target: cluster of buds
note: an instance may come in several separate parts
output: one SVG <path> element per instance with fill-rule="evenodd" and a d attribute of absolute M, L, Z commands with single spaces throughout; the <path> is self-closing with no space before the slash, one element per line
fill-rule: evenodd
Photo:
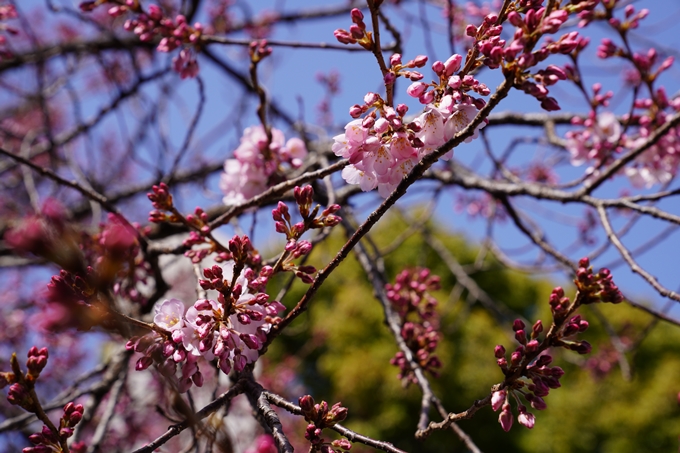
<path fill-rule="evenodd" d="M 578 32 L 571 32 L 562 36 L 556 41 L 547 37 L 536 50 L 536 45 L 543 35 L 557 33 L 573 11 L 570 6 L 552 11 L 546 15 L 545 7 L 541 6 L 543 2 L 523 2 L 527 5 L 518 4 L 515 9 L 510 11 L 507 16 L 508 22 L 517 28 L 509 44 L 498 36 L 502 28 L 500 24 L 496 25 L 498 18 L 495 14 L 487 15 L 481 27 L 468 26 L 469 32 L 477 41 L 477 48 L 484 57 L 482 61 L 474 65 L 484 64 L 492 68 L 502 66 L 504 73 L 514 73 L 516 82 L 515 86 L 540 101 L 543 109 L 551 111 L 560 109 L 556 100 L 549 96 L 548 86 L 555 84 L 559 80 L 565 80 L 568 76 L 567 71 L 552 65 L 533 74 L 528 70 L 553 54 L 571 55 L 575 56 L 588 44 L 588 40 L 579 37 Z"/>
<path fill-rule="evenodd" d="M 285 234 L 288 241 L 299 239 L 306 231 L 313 229 L 320 229 L 326 227 L 332 227 L 340 223 L 341 218 L 335 214 L 340 210 L 340 205 L 334 204 L 325 209 L 319 214 L 320 206 L 318 205 L 312 209 L 314 192 L 312 186 L 308 186 L 303 187 L 297 186 L 294 189 L 294 196 L 302 221 L 293 224 L 288 207 L 285 203 L 279 202 L 276 208 L 272 210 L 272 215 L 275 222 L 276 231 L 280 233 Z"/>
<path fill-rule="evenodd" d="M 624 15 L 625 17 L 623 21 L 612 16 L 619 7 L 618 0 L 610 1 L 583 0 L 575 5 L 569 5 L 569 11 L 577 13 L 580 20 L 578 24 L 580 28 L 587 26 L 590 22 L 598 20 L 606 21 L 612 26 L 625 32 L 630 29 L 634 29 L 638 28 L 640 20 L 645 18 L 649 13 L 648 9 L 643 9 L 636 11 L 634 5 L 630 4 L 624 8 Z M 602 4 L 604 11 L 595 9 L 598 4 Z"/>
<path fill-rule="evenodd" d="M 182 219 L 184 223 L 193 229 L 187 238 L 183 240 L 183 245 L 189 249 L 185 253 L 186 257 L 190 258 L 193 263 L 199 263 L 206 257 L 216 251 L 217 248 L 215 244 L 210 238 L 211 229 L 208 216 L 202 208 L 196 207 L 193 214 L 188 215 Z M 197 248 L 194 246 L 208 244 L 208 247 L 202 248 Z"/>
<path fill-rule="evenodd" d="M 468 24 L 465 31 L 466 35 L 474 39 L 478 49 L 484 56 L 483 64 L 492 69 L 499 68 L 503 55 L 503 49 L 506 41 L 500 38 L 503 29 L 502 25 L 498 24 L 498 15 L 491 13 L 484 17 L 482 24 L 478 28 L 472 24 Z"/>
<path fill-rule="evenodd" d="M 580 260 L 575 281 L 578 292 L 573 302 L 568 299 L 561 287 L 556 287 L 551 294 L 549 302 L 553 318 L 553 322 L 543 340 L 539 338 L 544 329 L 541 320 L 536 321 L 529 331 L 526 327 L 525 323 L 517 318 L 512 325 L 515 337 L 519 345 L 507 360 L 506 349 L 500 344 L 495 347 L 494 354 L 505 378 L 499 389 L 492 394 L 491 403 L 494 411 L 502 409 L 498 420 L 505 432 L 511 428 L 513 421 L 509 400 L 511 395 L 516 401 L 519 413 L 518 422 L 528 428 L 533 428 L 535 421 L 534 414 L 528 413 L 520 398 L 524 398 L 535 410 L 542 410 L 546 408 L 545 398 L 551 390 L 560 387 L 560 379 L 565 373 L 559 366 L 551 367 L 552 357 L 548 352 L 551 347 L 560 347 L 574 351 L 580 354 L 589 354 L 593 348 L 586 340 L 573 340 L 574 336 L 587 330 L 590 324 L 579 315 L 574 315 L 575 311 L 583 304 L 598 302 L 619 303 L 622 299 L 621 293 L 613 282 L 610 272 L 605 269 L 594 275 L 586 257 Z"/>
<path fill-rule="evenodd" d="M 402 62 L 402 58 L 401 54 L 395 53 L 389 59 L 390 66 L 384 77 L 384 81 L 386 85 L 393 85 L 398 77 L 403 77 L 412 81 L 415 82 L 422 80 L 424 76 L 423 74 L 417 71 L 413 71 L 414 68 L 421 68 L 425 66 L 428 60 L 428 57 L 424 55 L 420 55 L 404 64 Z"/>
<path fill-rule="evenodd" d="M 80 4 L 80 10 L 85 11 L 91 11 L 100 4 L 108 3 L 114 5 L 109 8 L 108 13 L 111 17 L 118 17 L 130 12 L 136 16 L 125 21 L 124 26 L 125 30 L 135 33 L 142 42 L 149 42 L 159 37 L 161 37 L 156 50 L 160 52 L 170 52 L 182 46 L 187 44 L 173 60 L 173 69 L 178 73 L 182 79 L 195 77 L 198 73 L 199 67 L 192 50 L 200 45 L 201 36 L 203 32 L 203 25 L 197 22 L 192 26 L 187 23 L 185 15 L 177 15 L 174 20 L 164 15 L 162 8 L 157 5 L 152 4 L 148 6 L 148 11 L 144 11 L 138 0 L 98 0 L 94 1 L 86 1 Z"/>
<path fill-rule="evenodd" d="M 597 57 L 604 59 L 618 57 L 628 60 L 632 64 L 634 69 L 625 73 L 626 81 L 636 86 L 642 83 L 652 85 L 662 72 L 668 69 L 674 61 L 674 57 L 670 56 L 663 60 L 654 71 L 653 67 L 657 64 L 658 54 L 655 48 L 650 48 L 646 54 L 631 52 L 627 46 L 619 47 L 610 38 L 603 38 L 597 49 Z M 623 22 L 613 16 L 613 4 L 605 5 L 607 12 L 598 14 L 597 19 L 607 19 L 608 23 L 625 41 L 629 30 L 637 28 L 640 21 L 649 15 L 647 8 L 636 11 L 634 5 L 626 5 L 625 10 L 625 18 Z"/>
<path fill-rule="evenodd" d="M 152 185 L 152 192 L 146 194 L 155 209 L 150 212 L 148 220 L 153 223 L 160 223 L 173 220 L 164 212 L 173 210 L 173 198 L 169 191 L 169 187 L 163 181 L 158 185 Z"/>
<path fill-rule="evenodd" d="M 401 336 L 413 353 L 416 361 L 421 368 L 438 377 L 437 371 L 442 365 L 438 357 L 434 354 L 440 338 L 437 328 L 437 322 L 435 308 L 438 302 L 430 293 L 440 289 L 440 280 L 438 276 L 432 275 L 429 269 L 403 270 L 397 277 L 394 284 L 385 285 L 386 296 L 401 319 Z M 400 369 L 399 377 L 406 385 L 416 382 L 415 374 L 404 353 L 400 351 L 389 361 Z"/>
<path fill-rule="evenodd" d="M 617 304 L 623 301 L 623 296 L 617 286 L 613 281 L 612 275 L 609 269 L 605 268 L 601 269 L 597 274 L 594 274 L 588 258 L 582 258 L 579 262 L 579 267 L 574 281 L 579 292 L 579 304 L 588 304 L 596 302 L 605 302 Z"/>
<path fill-rule="evenodd" d="M 343 29 L 337 29 L 333 32 L 335 37 L 341 44 L 355 44 L 357 43 L 367 50 L 372 50 L 374 46 L 374 43 L 371 32 L 366 30 L 366 25 L 363 20 L 365 15 L 357 8 L 353 8 L 350 12 L 350 16 L 353 23 L 350 27 L 349 32 Z"/>
<path fill-rule="evenodd" d="M 533 428 L 535 421 L 535 416 L 527 411 L 519 397 L 523 397 L 535 410 L 544 410 L 547 406 L 543 398 L 548 395 L 550 390 L 561 387 L 559 380 L 564 374 L 563 368 L 549 366 L 552 362 L 552 356 L 544 352 L 546 341 L 540 343 L 538 338 L 543 329 L 542 321 L 538 320 L 532 327 L 529 333 L 525 328 L 525 324 L 520 320 L 515 320 L 513 327 L 516 340 L 520 343 L 516 350 L 511 354 L 508 362 L 505 348 L 501 345 L 496 346 L 494 352 L 498 365 L 506 376 L 505 386 L 492 394 L 491 402 L 493 410 L 497 411 L 502 408 L 499 418 L 499 422 L 505 431 L 510 431 L 513 421 L 509 397 L 513 396 L 517 404 L 518 414 L 518 422 L 529 429 Z M 519 379 L 521 376 L 528 380 Z"/>
<path fill-rule="evenodd" d="M 249 237 L 245 235 L 241 236 L 236 235 L 227 242 L 227 251 L 223 251 L 217 254 L 215 258 L 217 262 L 225 262 L 232 261 L 236 262 L 238 266 L 243 266 L 250 267 L 257 270 L 261 265 L 262 261 L 261 255 L 259 253 L 254 247 Z"/>
<path fill-rule="evenodd" d="M 620 57 L 628 60 L 633 63 L 636 73 L 635 78 L 629 77 L 629 79 L 637 85 L 642 82 L 647 83 L 653 83 L 660 75 L 660 74 L 670 68 L 674 61 L 674 56 L 667 56 L 657 67 L 658 53 L 655 48 L 650 48 L 645 54 L 635 53 L 630 54 L 623 48 L 617 47 L 609 38 L 603 38 L 600 45 L 597 50 L 597 56 L 603 59 L 614 57 Z"/>
<path fill-rule="evenodd" d="M 200 263 L 205 257 L 217 252 L 216 258 L 217 262 L 227 261 L 234 258 L 229 250 L 224 250 L 213 237 L 208 215 L 201 207 L 196 207 L 193 214 L 182 215 L 173 204 L 172 196 L 169 192 L 169 188 L 165 183 L 161 183 L 157 186 L 153 186 L 151 191 L 147 196 L 155 209 L 150 212 L 149 221 L 156 223 L 171 222 L 182 223 L 191 229 L 187 238 L 183 239 L 183 246 L 187 248 L 184 254 L 194 263 Z M 245 236 L 246 243 L 240 245 L 232 244 L 228 247 L 237 247 L 248 246 L 253 259 L 248 264 L 253 265 L 259 265 L 259 256 Z M 204 244 L 208 246 L 201 248 L 195 247 Z M 231 241 L 241 241 L 241 238 L 235 238 Z"/>
<path fill-rule="evenodd" d="M 645 53 L 632 52 L 625 46 L 618 46 L 610 39 L 604 38 L 597 50 L 598 57 L 605 58 L 619 57 L 632 63 L 632 69 L 623 73 L 627 83 L 636 86 L 643 84 L 649 86 L 650 98 L 636 98 L 633 106 L 635 110 L 644 110 L 623 117 L 623 121 L 628 123 L 624 133 L 618 123 L 612 128 L 614 140 L 598 140 L 598 126 L 603 122 L 613 124 L 612 114 L 606 112 L 596 115 L 593 111 L 584 123 L 585 129 L 568 132 L 567 137 L 568 150 L 572 153 L 572 162 L 575 166 L 589 160 L 593 163 L 589 172 L 601 166 L 603 162 L 611 153 L 607 146 L 607 141 L 614 143 L 617 151 L 635 148 L 646 141 L 657 128 L 665 124 L 670 114 L 680 112 L 680 102 L 676 99 L 669 99 L 663 87 L 655 88 L 654 85 L 661 74 L 672 66 L 674 59 L 671 55 L 659 63 L 659 54 L 653 47 Z M 665 184 L 674 177 L 680 164 L 680 154 L 678 150 L 678 142 L 679 132 L 674 128 L 663 136 L 644 153 L 640 154 L 624 171 L 635 187 L 651 187 L 656 184 Z M 604 2 L 605 12 L 595 11 L 589 16 L 589 20 L 599 19 L 608 21 L 609 25 L 625 40 L 629 30 L 637 27 L 640 20 L 647 16 L 648 11 L 644 9 L 636 11 L 633 5 L 627 5 L 625 9 L 625 18 L 623 22 L 613 17 L 613 9 L 615 2 Z M 595 95 L 591 103 L 594 109 L 599 105 L 606 105 L 613 94 L 607 93 L 600 95 L 594 88 Z"/>
<path fill-rule="evenodd" d="M 321 436 L 322 430 L 341 422 L 347 417 L 348 410 L 339 403 L 334 404 L 330 409 L 327 402 L 323 401 L 316 405 L 313 397 L 308 394 L 299 398 L 299 404 L 306 421 L 309 422 L 305 432 L 305 438 L 310 441 L 311 445 L 310 452 L 331 453 L 342 453 L 351 449 L 351 443 L 345 439 L 338 440 L 328 443 Z"/>
<path fill-rule="evenodd" d="M 16 354 L 12 354 L 10 362 L 12 368 L 12 372 L 0 372 L 0 388 L 10 385 L 7 398 L 11 404 L 16 405 L 29 412 L 37 414 L 40 420 L 46 423 L 41 432 L 30 435 L 28 439 L 35 446 L 23 448 L 23 453 L 30 453 L 62 452 L 68 438 L 73 435 L 75 426 L 79 423 L 83 415 L 83 405 L 75 405 L 71 402 L 64 407 L 58 429 L 46 417 L 34 390 L 36 382 L 47 363 L 49 355 L 47 348 L 38 349 L 34 346 L 28 350 L 26 365 L 26 374 L 21 369 Z M 84 451 L 81 445 L 76 445 L 76 449 L 70 450 L 76 452 Z"/>
<path fill-rule="evenodd" d="M 92 235 L 59 228 L 54 231 L 42 230 L 39 235 L 27 242 L 38 244 L 42 242 L 48 245 L 42 251 L 45 257 L 63 267 L 59 274 L 52 277 L 47 287 L 47 296 L 43 299 L 42 312 L 38 322 L 47 330 L 60 330 L 71 327 L 81 330 L 88 330 L 95 325 L 105 325 L 109 317 L 106 304 L 99 302 L 98 293 L 108 290 L 133 302 L 144 303 L 146 299 L 139 289 L 140 284 L 145 284 L 152 271 L 150 264 L 145 260 L 139 245 L 137 227 L 129 224 L 123 218 L 110 213 L 107 223 L 100 224 L 100 232 Z M 64 232 L 60 237 L 54 237 L 55 232 Z M 74 244 L 76 238 L 80 242 L 79 247 Z M 43 237 L 39 243 L 38 237 Z"/>
<path fill-rule="evenodd" d="M 13 354 L 10 361 L 12 371 L 6 372 L 0 372 L 0 388 L 10 385 L 7 400 L 13 405 L 16 405 L 30 412 L 35 412 L 38 403 L 36 402 L 31 394 L 35 382 L 46 365 L 48 357 L 48 352 L 47 348 L 39 349 L 33 345 L 28 351 L 26 364 L 27 370 L 25 374 L 21 371 L 16 354 Z"/>
<path fill-rule="evenodd" d="M 267 45 L 267 40 L 263 39 L 262 40 L 252 41 L 249 45 L 248 50 L 250 58 L 253 63 L 258 63 L 272 53 L 273 49 Z"/>
<path fill-rule="evenodd" d="M 87 275 L 83 276 L 63 270 L 57 275 L 53 276 L 47 286 L 46 302 L 42 309 L 41 316 L 39 322 L 42 328 L 49 331 L 59 331 L 70 328 L 75 328 L 82 331 L 86 331 L 105 320 L 107 316 L 102 304 L 98 302 L 96 289 L 93 284 L 94 278 L 94 270 L 89 266 Z"/>
<path fill-rule="evenodd" d="M 22 449 L 22 453 L 42 453 L 63 452 L 62 445 L 66 443 L 67 439 L 73 436 L 75 426 L 79 423 L 82 418 L 84 410 L 82 405 L 70 402 L 63 408 L 63 415 L 60 420 L 58 434 L 53 432 L 48 426 L 43 426 L 41 432 L 30 435 L 27 439 L 35 446 Z M 73 453 L 83 453 L 87 450 L 85 442 L 73 443 L 68 450 Z"/>
<path fill-rule="evenodd" d="M 653 145 L 643 153 L 638 156 L 632 164 L 625 169 L 625 174 L 636 187 L 651 187 L 656 184 L 665 184 L 671 181 L 675 176 L 680 165 L 680 129 L 674 127 L 666 133 Z M 625 148 L 633 149 L 645 142 L 654 131 L 669 121 L 671 116 L 680 111 L 680 98 L 669 98 L 664 88 L 659 86 L 650 98 L 637 100 L 634 107 L 643 110 L 642 112 L 635 111 L 630 118 L 630 122 L 637 122 L 639 126 L 634 134 L 629 127 L 625 136 Z"/>
<path fill-rule="evenodd" d="M 312 186 L 298 187 L 294 187 L 294 197 L 302 220 L 294 224 L 288 207 L 284 202 L 279 202 L 276 208 L 272 210 L 272 216 L 275 222 L 276 231 L 286 235 L 287 242 L 285 248 L 285 252 L 274 267 L 275 271 L 282 270 L 292 272 L 306 284 L 311 284 L 313 280 L 313 274 L 317 272 L 314 267 L 309 265 L 299 266 L 292 261 L 308 254 L 312 251 L 312 242 L 298 239 L 308 230 L 336 226 L 342 219 L 335 214 L 340 210 L 340 206 L 336 204 L 332 205 L 325 209 L 319 214 L 320 208 L 319 204 L 312 208 L 314 195 Z"/>
<path fill-rule="evenodd" d="M 480 82 L 471 75 L 459 73 L 462 62 L 462 56 L 458 54 L 454 54 L 445 62 L 435 61 L 432 66 L 432 70 L 439 79 L 428 84 L 421 82 L 417 82 L 410 85 L 406 92 L 411 96 L 419 99 L 420 103 L 428 105 L 433 104 L 436 106 L 445 101 L 445 96 L 450 96 L 455 103 L 475 105 L 479 110 L 486 104 L 483 100 L 469 95 L 470 91 L 486 97 L 490 93 L 489 87 Z"/>
<path fill-rule="evenodd" d="M 155 308 L 154 331 L 140 338 L 133 338 L 128 342 L 127 347 L 143 354 L 137 363 L 136 369 L 142 370 L 155 363 L 165 376 L 174 376 L 178 365 L 182 367 L 178 387 L 181 392 L 185 392 L 193 385 L 201 386 L 204 380 L 196 361 L 201 357 L 208 361 L 216 360 L 219 368 L 227 375 L 232 369 L 242 371 L 248 363 L 255 362 L 271 328 L 280 319 L 275 315 L 286 308 L 277 301 L 269 301 L 269 295 L 263 292 L 273 271 L 272 267 L 264 266 L 258 274 L 246 265 L 249 259 L 249 251 L 243 240 L 233 240 L 229 242 L 232 260 L 221 266 L 216 265 L 204 270 L 204 278 L 198 282 L 205 291 L 217 291 L 216 299 L 200 299 L 185 311 L 184 303 L 176 299 L 166 300 Z"/>

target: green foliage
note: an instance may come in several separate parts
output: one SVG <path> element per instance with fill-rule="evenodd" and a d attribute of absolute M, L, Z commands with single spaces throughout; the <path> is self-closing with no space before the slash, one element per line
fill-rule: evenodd
<path fill-rule="evenodd" d="M 536 412 L 536 426 L 530 431 L 515 422 L 510 433 L 505 433 L 497 422 L 497 414 L 488 407 L 481 409 L 473 419 L 459 423 L 484 452 L 576 453 L 581 452 L 625 453 L 630 452 L 667 452 L 677 450 L 680 412 L 675 398 L 680 388 L 680 331 L 672 325 L 658 323 L 626 359 L 632 370 L 632 380 L 624 379 L 609 337 L 595 313 L 586 306 L 580 314 L 590 322 L 590 329 L 581 336 L 595 346 L 591 355 L 582 356 L 570 351 L 554 351 L 554 364 L 566 369 L 561 386 L 545 398 L 549 408 Z M 305 315 L 273 345 L 270 356 L 274 360 L 291 354 L 300 356 L 303 368 L 298 371 L 310 393 L 318 400 L 324 399 L 330 403 L 341 401 L 350 410 L 346 426 L 371 437 L 387 440 L 410 452 L 445 452 L 466 450 L 453 432 L 435 433 L 424 444 L 413 439 L 420 410 L 421 391 L 414 384 L 404 388 L 397 378 L 398 369 L 388 362 L 398 350 L 383 319 L 382 309 L 354 258 L 348 258 L 322 287 Z M 390 280 L 405 267 L 426 266 L 442 278 L 442 289 L 438 295 L 442 336 L 438 354 L 444 365 L 439 378 L 431 378 L 432 387 L 448 410 L 457 412 L 467 409 L 477 399 L 485 397 L 492 385 L 502 381 L 503 376 L 496 364 L 492 348 L 501 343 L 511 352 L 516 347 L 510 320 L 502 326 L 482 305 L 467 302 L 467 292 L 454 301 L 450 297 L 456 281 L 439 257 L 418 234 L 409 238 L 387 257 L 385 265 Z M 551 322 L 548 299 L 553 283 L 506 270 L 487 257 L 483 271 L 472 275 L 475 281 L 496 301 L 532 322 L 540 317 L 547 329 Z M 624 304 L 596 307 L 625 342 L 635 343 L 652 318 Z M 449 234 L 438 234 L 439 238 L 462 264 L 472 263 L 478 251 L 463 237 Z M 379 248 L 388 247 L 407 225 L 391 217 L 382 222 L 371 236 Z M 316 266 L 326 264 L 345 240 L 336 236 L 315 251 Z M 307 289 L 305 285 L 296 285 L 283 301 L 291 307 Z M 592 371 L 593 365 L 611 362 L 611 371 L 596 375 Z M 573 298 L 573 287 L 567 287 L 567 295 Z M 430 419 L 441 420 L 433 411 Z"/>

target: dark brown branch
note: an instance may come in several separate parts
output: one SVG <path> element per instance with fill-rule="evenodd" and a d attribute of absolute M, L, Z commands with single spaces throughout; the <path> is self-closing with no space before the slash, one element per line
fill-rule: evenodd
<path fill-rule="evenodd" d="M 270 430 L 278 448 L 279 453 L 292 453 L 294 450 L 284 432 L 281 423 L 277 414 L 271 407 L 266 393 L 261 385 L 254 381 L 251 374 L 245 381 L 246 391 L 255 403 L 255 408 L 261 417 L 262 423 Z"/>

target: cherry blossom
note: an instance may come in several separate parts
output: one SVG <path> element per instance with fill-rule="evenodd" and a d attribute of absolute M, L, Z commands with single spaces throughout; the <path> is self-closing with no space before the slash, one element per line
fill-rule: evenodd
<path fill-rule="evenodd" d="M 297 137 L 290 138 L 286 143 L 283 132 L 275 128 L 271 128 L 271 143 L 263 127 L 259 125 L 246 128 L 243 135 L 239 146 L 234 152 L 234 159 L 226 159 L 224 166 L 224 172 L 221 176 L 220 183 L 220 188 L 225 195 L 223 199 L 224 203 L 228 205 L 240 203 L 265 191 L 278 174 L 281 165 L 285 164 L 293 168 L 300 167 L 308 152 L 305 143 Z"/>
<path fill-rule="evenodd" d="M 184 326 L 183 317 L 185 309 L 184 303 L 177 299 L 170 299 L 165 301 L 160 305 L 156 306 L 154 320 L 154 324 L 168 331 L 172 331 L 180 329 Z"/>

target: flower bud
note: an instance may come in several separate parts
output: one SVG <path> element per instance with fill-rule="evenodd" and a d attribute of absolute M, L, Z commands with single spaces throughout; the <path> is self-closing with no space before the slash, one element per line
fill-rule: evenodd
<path fill-rule="evenodd" d="M 518 331 L 523 330 L 525 327 L 525 325 L 522 320 L 518 319 L 516 319 L 513 323 L 513 331 L 517 332 Z"/>
<path fill-rule="evenodd" d="M 491 401 L 492 408 L 494 411 L 498 411 L 506 400 L 507 394 L 507 390 L 503 389 L 493 393 Z"/>
<path fill-rule="evenodd" d="M 513 422 L 513 418 L 510 407 L 510 404 L 506 402 L 503 406 L 502 410 L 499 415 L 499 419 L 498 420 L 501 426 L 504 431 L 509 432 L 512 426 Z"/>
<path fill-rule="evenodd" d="M 299 398 L 299 404 L 303 412 L 303 413 L 307 414 L 311 412 L 314 408 L 315 404 L 315 402 L 312 396 L 308 395 L 305 395 Z"/>

